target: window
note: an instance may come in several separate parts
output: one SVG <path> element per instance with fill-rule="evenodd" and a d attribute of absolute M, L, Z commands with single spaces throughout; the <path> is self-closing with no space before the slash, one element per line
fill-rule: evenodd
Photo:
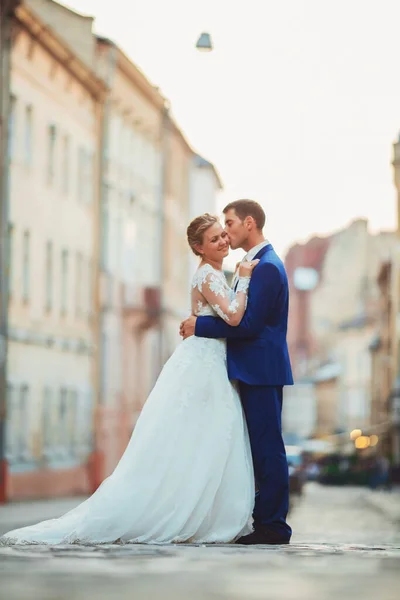
<path fill-rule="evenodd" d="M 11 298 L 13 291 L 13 257 L 14 235 L 14 227 L 10 222 L 8 226 L 7 249 L 7 257 L 8 279 L 8 294 Z"/>
<path fill-rule="evenodd" d="M 101 225 L 100 223 L 101 230 L 100 241 L 101 247 L 100 251 L 101 257 L 101 264 L 103 269 L 107 270 L 109 266 L 109 257 L 110 235 L 110 224 L 109 205 L 111 194 L 110 186 L 107 184 L 105 184 L 104 189 L 103 199 L 101 209 L 102 214 L 101 217 Z"/>
<path fill-rule="evenodd" d="M 5 451 L 7 460 L 11 463 L 16 461 L 17 455 L 16 449 L 17 427 L 16 400 L 16 388 L 8 382 L 7 387 L 7 397 L 6 404 L 7 408 L 6 419 L 6 427 L 5 438 L 6 444 Z"/>
<path fill-rule="evenodd" d="M 85 188 L 85 180 L 86 160 L 86 156 L 85 151 L 83 147 L 79 147 L 78 152 L 78 158 L 77 181 L 77 194 L 80 201 L 84 200 Z"/>
<path fill-rule="evenodd" d="M 67 312 L 67 307 L 68 303 L 67 299 L 68 287 L 68 251 L 63 249 L 61 257 L 61 312 L 64 316 Z"/>
<path fill-rule="evenodd" d="M 74 434 L 74 454 L 78 454 L 82 458 L 88 456 L 93 446 L 93 394 L 90 388 L 81 388 L 75 391 L 76 412 Z"/>
<path fill-rule="evenodd" d="M 16 130 L 17 122 L 16 124 L 17 108 L 17 99 L 15 95 L 11 95 L 10 100 L 9 128 L 9 133 L 8 154 L 9 160 L 15 159 L 16 153 Z"/>
<path fill-rule="evenodd" d="M 46 386 L 43 391 L 43 406 L 42 410 L 43 424 L 43 452 L 44 456 L 48 456 L 50 454 L 54 447 L 55 438 L 54 433 L 55 430 L 54 425 L 53 413 L 52 398 L 52 390 Z"/>
<path fill-rule="evenodd" d="M 56 144 L 56 140 L 57 134 L 55 125 L 50 125 L 48 128 L 48 155 L 47 176 L 47 180 L 50 185 L 54 182 L 55 174 L 55 162 Z"/>
<path fill-rule="evenodd" d="M 78 395 L 76 390 L 69 390 L 68 413 L 68 444 L 70 453 L 73 454 L 76 446 L 78 442 L 77 427 L 78 396 Z"/>
<path fill-rule="evenodd" d="M 83 259 L 82 254 L 78 251 L 76 258 L 76 287 L 75 291 L 76 295 L 76 314 L 78 317 L 82 315 L 83 303 L 84 290 L 83 281 Z"/>
<path fill-rule="evenodd" d="M 18 419 L 17 444 L 17 457 L 21 460 L 27 460 L 31 457 L 30 448 L 30 438 L 29 440 L 30 430 L 29 426 L 30 422 L 28 411 L 29 411 L 29 387 L 25 384 L 21 386 L 19 394 Z"/>
<path fill-rule="evenodd" d="M 23 235 L 23 248 L 22 255 L 23 253 L 22 276 L 22 298 L 24 303 L 27 303 L 29 299 L 30 289 L 30 233 L 26 230 Z"/>
<path fill-rule="evenodd" d="M 51 310 L 53 302 L 53 245 L 51 241 L 48 241 L 46 245 L 46 259 L 45 270 L 46 275 L 45 290 L 46 298 L 45 303 L 45 307 L 47 311 Z"/>
<path fill-rule="evenodd" d="M 29 410 L 29 387 L 25 384 L 19 386 L 7 383 L 7 410 L 6 433 L 6 455 L 10 463 L 14 463 L 30 459 L 31 458 L 30 445 L 30 427 L 29 429 L 30 421 L 28 412 Z"/>
<path fill-rule="evenodd" d="M 91 260 L 89 260 L 87 264 L 87 270 L 88 268 L 87 277 L 87 314 L 90 320 L 91 316 L 92 318 L 93 310 L 93 305 L 92 307 L 93 299 L 93 264 Z"/>
<path fill-rule="evenodd" d="M 88 152 L 86 156 L 86 171 L 85 175 L 86 179 L 85 192 L 85 202 L 89 204 L 93 202 L 94 184 L 95 177 L 96 173 L 95 154 L 90 152 Z"/>
<path fill-rule="evenodd" d="M 123 218 L 120 213 L 116 218 L 115 223 L 116 232 L 115 241 L 115 264 L 114 268 L 119 275 L 122 271 L 122 266 L 123 244 L 124 240 L 123 238 L 124 234 L 123 225 Z"/>
<path fill-rule="evenodd" d="M 100 391 L 100 395 L 101 403 L 106 404 L 109 397 L 109 362 L 108 358 L 109 348 L 109 339 L 107 333 L 103 332 L 101 334 L 100 361 L 101 368 Z"/>
<path fill-rule="evenodd" d="M 62 162 L 62 192 L 67 195 L 69 192 L 70 167 L 70 139 L 68 135 L 63 136 Z"/>
<path fill-rule="evenodd" d="M 28 105 L 25 109 L 25 145 L 24 152 L 25 164 L 30 167 L 32 163 L 32 157 L 33 135 L 33 109 L 32 105 Z"/>
<path fill-rule="evenodd" d="M 62 454 L 65 455 L 69 444 L 68 443 L 68 393 L 66 388 L 61 388 L 60 391 L 59 416 L 58 421 L 58 444 Z"/>

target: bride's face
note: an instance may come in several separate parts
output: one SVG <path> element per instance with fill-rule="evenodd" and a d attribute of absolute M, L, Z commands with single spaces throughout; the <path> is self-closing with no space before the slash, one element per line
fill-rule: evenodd
<path fill-rule="evenodd" d="M 229 239 L 227 233 L 219 223 L 215 223 L 204 232 L 203 243 L 199 248 L 202 254 L 202 258 L 217 262 L 221 262 L 229 253 Z"/>

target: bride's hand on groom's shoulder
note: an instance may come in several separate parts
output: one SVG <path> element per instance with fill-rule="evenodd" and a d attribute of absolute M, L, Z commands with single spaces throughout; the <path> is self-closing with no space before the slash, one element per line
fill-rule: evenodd
<path fill-rule="evenodd" d="M 184 321 L 180 324 L 180 335 L 184 340 L 194 335 L 195 333 L 195 328 L 197 319 L 198 318 L 194 316 L 190 316 L 189 318 Z"/>
<path fill-rule="evenodd" d="M 239 268 L 239 277 L 251 277 L 252 273 L 254 269 L 260 261 L 258 259 L 254 260 L 241 262 Z"/>

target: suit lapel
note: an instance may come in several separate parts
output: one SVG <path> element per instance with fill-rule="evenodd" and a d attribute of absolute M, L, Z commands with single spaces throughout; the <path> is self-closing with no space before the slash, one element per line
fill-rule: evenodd
<path fill-rule="evenodd" d="M 253 260 L 259 259 L 267 252 L 273 250 L 273 248 L 272 244 L 267 244 L 267 245 L 260 249 L 258 253 L 255 256 Z"/>
<path fill-rule="evenodd" d="M 272 244 L 267 244 L 267 245 L 260 249 L 258 253 L 255 256 L 253 260 L 259 259 L 267 252 L 273 250 L 273 248 Z M 234 281 L 233 288 L 234 291 L 236 292 L 237 287 L 238 283 L 238 277 L 236 277 Z"/>

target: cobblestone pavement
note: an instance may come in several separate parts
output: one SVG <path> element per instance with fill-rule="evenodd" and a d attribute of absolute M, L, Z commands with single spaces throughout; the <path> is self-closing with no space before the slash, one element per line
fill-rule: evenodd
<path fill-rule="evenodd" d="M 311 484 L 293 510 L 290 521 L 295 532 L 292 545 L 283 547 L 197 546 L 180 545 L 172 546 L 128 546 L 109 545 L 98 547 L 60 546 L 55 547 L 35 546 L 0 548 L 0 600 L 107 600 L 114 596 L 123 600 L 203 600 L 252 599 L 306 600 L 339 598 L 345 600 L 352 598 L 388 600 L 398 599 L 400 584 L 400 527 L 367 505 L 360 490 L 327 488 Z"/>

